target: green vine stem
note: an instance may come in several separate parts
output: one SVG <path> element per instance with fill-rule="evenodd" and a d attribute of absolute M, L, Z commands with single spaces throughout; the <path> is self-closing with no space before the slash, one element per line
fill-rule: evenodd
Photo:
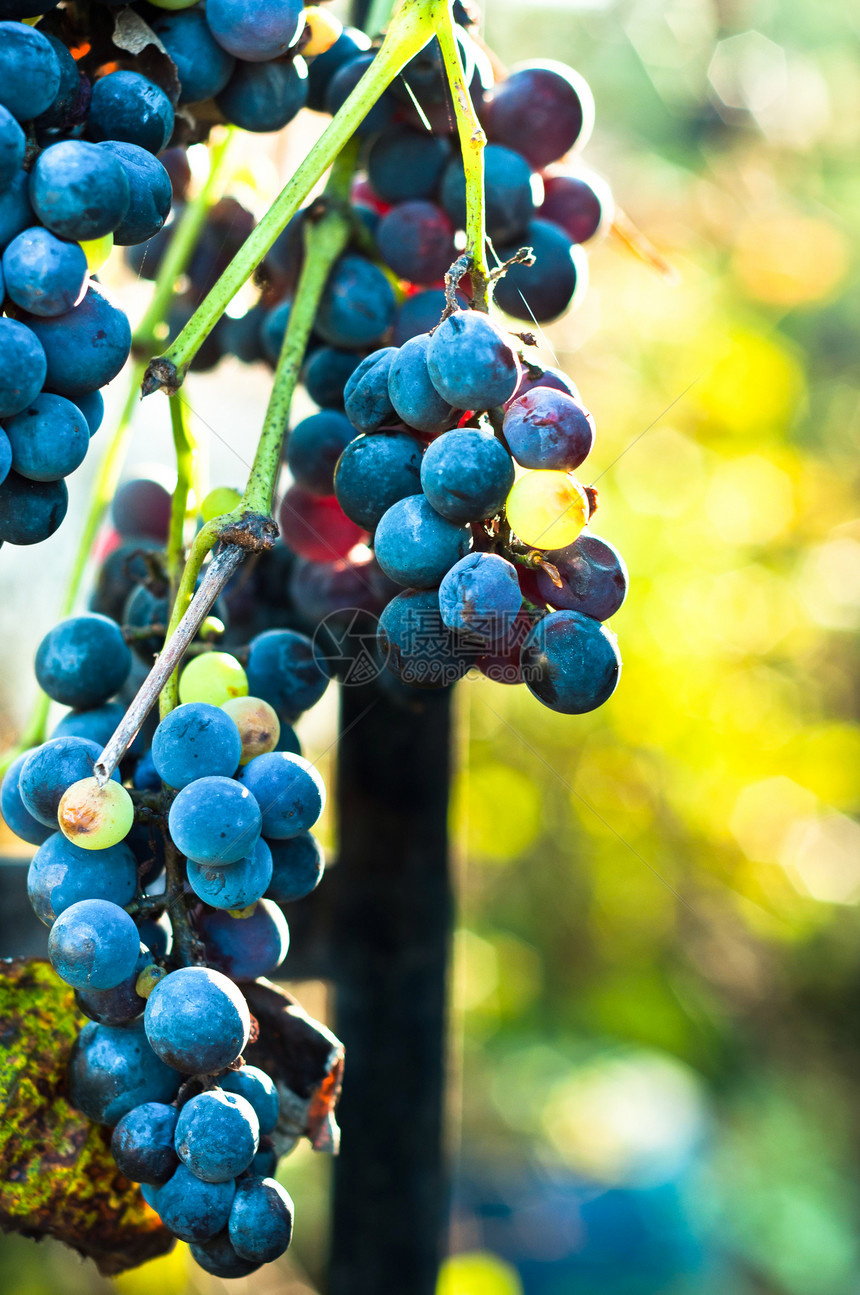
<path fill-rule="evenodd" d="M 195 443 L 188 430 L 183 402 L 177 398 L 170 402 L 171 422 L 177 469 L 177 482 L 172 496 L 166 555 L 166 563 L 169 585 L 171 605 L 175 601 L 181 577 L 185 551 L 184 534 L 188 511 L 188 502 L 194 474 Z"/>
<path fill-rule="evenodd" d="M 164 387 L 172 393 L 182 385 L 187 367 L 237 292 L 243 286 L 321 177 L 353 136 L 365 115 L 399 72 L 433 37 L 434 27 L 452 23 L 449 0 L 405 0 L 391 23 L 381 48 L 365 74 L 302 163 L 172 345 L 149 364 L 142 386 L 144 396 Z"/>
<path fill-rule="evenodd" d="M 434 7 L 434 26 L 441 50 L 452 96 L 465 174 L 467 214 L 466 223 L 466 255 L 469 259 L 473 301 L 477 308 L 488 312 L 490 280 L 485 257 L 486 242 L 484 176 L 484 152 L 486 137 L 477 115 L 467 86 L 447 0 L 436 0 Z"/>

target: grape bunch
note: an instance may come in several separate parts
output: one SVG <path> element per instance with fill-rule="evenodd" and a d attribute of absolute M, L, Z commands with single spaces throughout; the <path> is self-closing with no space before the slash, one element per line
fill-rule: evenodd
<path fill-rule="evenodd" d="M 138 741 L 103 788 L 94 776 L 94 765 L 125 707 L 118 699 L 133 673 L 133 656 L 119 625 L 108 616 L 89 612 L 57 624 L 40 643 L 35 662 L 37 681 L 50 698 L 70 708 L 47 741 L 17 758 L 0 788 L 2 816 L 17 836 L 38 847 L 28 870 L 28 892 L 32 908 L 49 929 L 48 956 L 89 1021 L 80 1033 L 69 1066 L 69 1099 L 89 1118 L 113 1129 L 111 1147 L 121 1172 L 142 1185 L 145 1197 L 174 1234 L 189 1243 L 200 1265 L 219 1276 L 238 1277 L 279 1256 L 289 1244 L 293 1217 L 291 1198 L 273 1177 L 277 1161 L 305 1130 L 294 1110 L 281 1109 L 276 1085 L 261 1068 L 241 1062 L 253 1029 L 243 986 L 276 970 L 287 953 L 290 935 L 282 907 L 309 894 L 323 877 L 324 856 L 311 831 L 323 808 L 326 790 L 317 772 L 301 755 L 290 723 L 320 698 L 328 683 L 308 639 L 292 631 L 268 631 L 249 644 L 246 669 L 228 652 L 192 654 L 179 677 L 180 704 Z M 190 965 L 175 923 L 190 899 L 196 954 Z"/>
<path fill-rule="evenodd" d="M 91 436 L 98 430 L 104 411 L 101 389 L 119 373 L 130 352 L 131 332 L 126 316 L 94 277 L 114 243 L 133 246 L 157 234 L 170 210 L 172 190 L 169 173 L 155 154 L 164 148 L 173 130 L 174 110 L 164 91 L 141 75 L 123 71 L 108 73 L 91 86 L 63 39 L 23 22 L 5 21 L 0 23 L 0 328 L 0 541 L 18 545 L 42 542 L 58 529 L 69 505 L 65 478 L 83 463 Z M 33 7 L 25 2 L 4 6 L 2 13 L 29 18 Z"/>

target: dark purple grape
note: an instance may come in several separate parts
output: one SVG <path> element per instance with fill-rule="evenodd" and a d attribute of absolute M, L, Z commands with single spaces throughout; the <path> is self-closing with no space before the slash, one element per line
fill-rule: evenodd
<path fill-rule="evenodd" d="M 497 282 L 495 290 L 495 301 L 506 313 L 519 320 L 548 323 L 570 310 L 576 296 L 580 300 L 587 288 L 588 274 L 587 258 L 581 248 L 572 244 L 567 234 L 558 226 L 541 219 L 533 219 L 517 244 L 495 249 L 501 264 L 513 257 L 521 246 L 531 247 L 535 256 L 534 265 L 512 264 Z"/>
<path fill-rule="evenodd" d="M 574 244 L 583 244 L 592 238 L 613 220 L 614 205 L 608 185 L 601 178 L 590 173 L 558 174 L 544 176 L 545 197 L 538 213 L 540 218 L 557 225 L 564 230 Z"/>
<path fill-rule="evenodd" d="M 582 147 L 590 136 L 594 120 L 594 102 L 588 83 L 571 68 L 559 62 L 546 61 L 519 66 L 490 92 L 482 111 L 489 139 L 513 149 L 524 156 L 536 170 L 561 158 L 576 145 Z"/>
<path fill-rule="evenodd" d="M 616 613 L 625 600 L 628 586 L 628 576 L 625 563 L 619 552 L 608 542 L 592 534 L 583 533 L 569 548 L 546 553 L 547 560 L 555 566 L 562 581 L 560 589 L 543 569 L 537 569 L 536 576 L 538 589 L 547 603 L 554 608 L 581 612 L 600 621 L 607 620 Z"/>

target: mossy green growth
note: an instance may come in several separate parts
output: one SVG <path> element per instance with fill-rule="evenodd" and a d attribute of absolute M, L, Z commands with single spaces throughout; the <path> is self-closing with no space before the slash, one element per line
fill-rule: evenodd
<path fill-rule="evenodd" d="M 73 991 L 59 979 L 45 960 L 26 959 L 0 961 L 0 1227 L 34 1237 L 51 1235 L 94 1260 L 103 1274 L 117 1273 L 166 1252 L 174 1241 L 142 1197 L 138 1188 L 120 1174 L 109 1152 L 110 1130 L 93 1124 L 71 1106 L 66 1095 L 66 1070 L 69 1052 L 85 1019 L 76 1008 Z"/>

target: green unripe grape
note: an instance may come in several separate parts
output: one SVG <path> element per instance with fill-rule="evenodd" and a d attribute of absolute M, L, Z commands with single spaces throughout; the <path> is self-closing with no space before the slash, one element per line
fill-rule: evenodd
<path fill-rule="evenodd" d="M 150 0 L 155 7 L 167 10 L 179 10 L 188 8 L 197 3 L 199 0 Z"/>
<path fill-rule="evenodd" d="M 237 659 L 230 654 L 219 652 L 207 652 L 195 657 L 185 667 L 179 680 L 179 698 L 182 703 L 199 702 L 220 706 L 231 699 L 248 695 L 248 681 L 245 671 Z"/>
<path fill-rule="evenodd" d="M 94 275 L 105 265 L 113 249 L 114 243 L 113 233 L 109 232 L 100 238 L 81 242 L 80 244 L 86 256 L 89 272 Z"/>
<path fill-rule="evenodd" d="M 231 918 L 243 920 L 252 916 L 256 912 L 257 905 L 255 902 L 243 909 L 226 910 Z"/>
<path fill-rule="evenodd" d="M 280 722 L 274 709 L 264 699 L 246 696 L 236 698 L 224 703 L 221 708 L 233 719 L 239 730 L 242 742 L 242 751 L 240 765 L 244 765 L 257 756 L 275 750 L 280 737 Z"/>
<path fill-rule="evenodd" d="M 200 513 L 204 522 L 208 522 L 226 513 L 232 512 L 242 500 L 241 492 L 231 487 L 217 487 L 209 492 L 202 501 L 200 505 Z"/>
<path fill-rule="evenodd" d="M 141 971 L 135 983 L 135 992 L 141 997 L 147 999 L 155 987 L 167 974 L 165 969 L 156 964 L 150 964 Z"/>
<path fill-rule="evenodd" d="M 67 839 L 83 849 L 92 850 L 106 849 L 122 841 L 130 831 L 134 821 L 134 806 L 128 791 L 120 784 L 111 780 L 102 788 L 95 777 L 87 777 L 72 784 L 62 796 L 58 810 L 59 828 Z"/>

